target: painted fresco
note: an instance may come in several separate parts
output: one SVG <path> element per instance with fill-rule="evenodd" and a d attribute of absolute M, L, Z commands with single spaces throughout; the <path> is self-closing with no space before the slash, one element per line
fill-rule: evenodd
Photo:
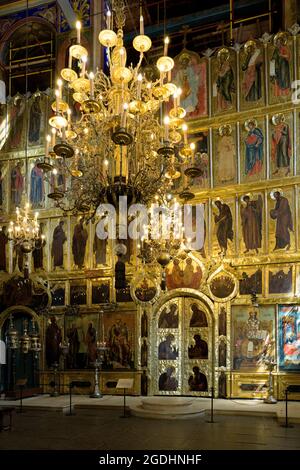
<path fill-rule="evenodd" d="M 172 82 L 176 84 L 182 91 L 180 98 L 180 106 L 186 110 L 186 119 L 196 119 L 208 115 L 208 108 L 207 104 L 208 100 L 207 75 L 207 63 L 205 59 L 200 59 L 199 55 L 194 52 L 184 49 L 179 55 L 174 58 L 175 65 L 172 71 Z"/>
<path fill-rule="evenodd" d="M 292 113 L 279 113 L 272 116 L 270 130 L 270 174 L 272 178 L 281 178 L 293 175 L 293 168 L 294 164 L 293 157 L 293 120 Z"/>
<path fill-rule="evenodd" d="M 104 335 L 106 343 L 109 349 L 108 353 L 109 361 L 114 369 L 127 369 L 134 368 L 135 352 L 136 327 L 135 312 L 132 311 L 128 312 L 111 312 L 113 313 L 105 312 L 104 317 Z"/>
<path fill-rule="evenodd" d="M 280 305 L 278 308 L 278 346 L 279 366 L 280 370 L 293 371 L 291 370 L 300 371 L 300 307 L 297 305 Z"/>
<path fill-rule="evenodd" d="M 293 49 L 291 36 L 286 32 L 280 32 L 275 35 L 271 44 L 269 44 L 268 51 L 269 75 L 270 84 L 269 89 L 269 100 L 270 104 L 280 103 L 291 99 L 293 75 Z"/>
<path fill-rule="evenodd" d="M 258 372 L 264 370 L 264 365 L 262 360 L 266 345 L 274 340 L 275 322 L 275 310 L 274 306 L 260 306 L 259 310 L 249 306 L 232 306 L 232 333 L 233 349 L 232 364 L 233 370 Z"/>
<path fill-rule="evenodd" d="M 234 124 L 227 124 L 221 126 L 213 132 L 214 153 L 213 170 L 214 186 L 223 186 L 236 183 L 237 179 L 237 158 L 236 135 L 236 129 Z"/>
<path fill-rule="evenodd" d="M 240 53 L 240 101 L 242 110 L 258 107 L 264 105 L 264 82 L 265 78 L 264 67 L 264 52 L 262 44 L 253 40 L 249 40 L 244 45 Z"/>
<path fill-rule="evenodd" d="M 262 119 L 253 118 L 251 117 L 244 122 L 240 130 L 241 137 L 240 148 L 240 152 L 241 182 L 250 182 L 263 180 L 265 178 L 266 164 L 265 125 Z"/>
<path fill-rule="evenodd" d="M 227 113 L 230 111 L 234 112 L 236 108 L 236 59 L 235 52 L 227 48 L 223 47 L 218 51 L 216 55 L 212 60 L 212 89 L 213 114 Z"/>

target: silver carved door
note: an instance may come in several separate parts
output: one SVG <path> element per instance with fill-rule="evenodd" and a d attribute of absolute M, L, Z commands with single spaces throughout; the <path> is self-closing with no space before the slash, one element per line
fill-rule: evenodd
<path fill-rule="evenodd" d="M 191 297 L 176 297 L 166 302 L 158 311 L 153 319 L 152 329 L 151 366 L 151 385 L 152 393 L 156 395 L 201 395 L 205 396 L 209 394 L 209 390 L 212 385 L 213 367 L 213 328 L 211 312 L 204 303 Z"/>

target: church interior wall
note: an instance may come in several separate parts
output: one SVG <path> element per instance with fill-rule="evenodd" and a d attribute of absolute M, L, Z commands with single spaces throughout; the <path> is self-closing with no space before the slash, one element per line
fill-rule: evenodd
<path fill-rule="evenodd" d="M 300 189 L 300 103 L 292 82 L 300 79 L 300 36 L 298 27 L 273 35 L 265 34 L 258 40 L 213 51 L 183 51 L 175 58 L 174 81 L 190 89 L 182 98 L 182 106 L 188 108 L 189 142 L 196 142 L 195 165 L 201 168 L 202 176 L 192 180 L 184 176 L 174 183 L 178 191 L 189 184 L 196 196 L 192 204 L 203 203 L 205 210 L 206 234 L 204 248 L 194 255 L 202 264 L 202 278 L 200 287 L 176 286 L 163 295 L 169 300 L 179 288 L 181 297 L 198 297 L 203 294 L 211 301 L 207 314 L 216 319 L 208 324 L 212 330 L 207 337 L 212 366 L 196 362 L 192 365 L 207 370 L 208 384 L 221 397 L 261 398 L 265 396 L 268 371 L 253 359 L 255 342 L 259 343 L 258 357 L 263 355 L 263 342 L 268 338 L 277 365 L 274 372 L 276 397 L 283 399 L 286 384 L 300 383 L 300 335 L 300 255 L 299 193 Z M 41 362 L 43 372 L 42 381 L 48 384 L 52 373 L 45 360 L 45 336 L 50 317 L 55 315 L 64 336 L 74 321 L 82 335 L 80 348 L 86 348 L 84 336 L 89 322 L 99 326 L 99 309 L 103 309 L 104 335 L 106 339 L 117 318 L 126 325 L 129 345 L 124 361 L 107 369 L 106 392 L 111 390 L 107 384 L 116 381 L 117 372 L 136 373 L 133 394 L 152 394 L 161 392 L 157 388 L 158 375 L 169 364 L 157 361 L 159 343 L 166 337 L 167 331 L 157 329 L 157 313 L 163 301 L 148 307 L 136 305 L 131 299 L 129 289 L 116 293 L 114 286 L 114 267 L 116 260 L 111 242 L 95 246 L 95 220 L 84 224 L 86 240 L 81 264 L 74 259 L 73 241 L 74 229 L 79 223 L 79 217 L 62 212 L 47 195 L 51 190 L 51 176 L 45 182 L 41 173 L 35 171 L 37 161 L 45 155 L 46 124 L 51 113 L 53 90 L 40 90 L 26 101 L 22 95 L 15 95 L 8 103 L 0 105 L 0 222 L 4 234 L 17 205 L 25 202 L 26 187 L 33 208 L 38 211 L 45 238 L 39 267 L 35 268 L 33 255 L 30 260 L 31 276 L 45 280 L 52 295 L 52 304 L 44 313 L 41 330 L 43 348 Z M 3 236 L 0 243 L 2 270 L 0 274 L 2 289 L 9 276 L 18 274 L 18 254 Z M 234 296 L 212 296 L 213 280 L 206 286 L 206 281 L 220 266 L 225 272 L 224 277 L 234 277 Z M 253 341 L 244 338 L 244 330 L 253 308 L 252 293 L 257 293 L 259 326 Z M 228 208 L 231 218 L 232 235 L 219 231 L 217 200 Z M 62 258 L 54 267 L 53 235 L 62 220 L 65 239 L 62 248 Z M 65 50 L 73 37 L 61 21 L 59 33 L 58 63 L 63 63 Z M 93 376 L 80 352 L 80 372 L 76 373 L 77 363 L 69 368 L 63 379 L 66 384 L 71 377 Z M 135 247 L 126 266 L 127 283 L 133 278 L 139 261 Z M 294 331 L 289 343 L 283 336 L 285 307 Z M 185 341 L 186 335 L 182 329 L 175 338 L 183 358 L 189 346 Z M 284 345 L 294 345 L 296 353 L 287 352 L 291 359 L 291 368 L 282 358 Z M 164 390 L 162 394 L 180 394 L 179 389 L 188 392 L 180 377 L 178 390 Z M 237 350 L 237 343 L 245 341 L 251 343 L 245 353 Z M 143 333 L 141 320 L 144 310 L 147 314 L 148 331 Z M 280 77 L 276 68 L 284 54 L 285 58 Z M 220 314 L 225 315 L 225 330 L 220 329 Z M 229 75 L 226 85 L 219 85 L 225 72 Z M 71 183 L 62 177 L 59 183 L 63 186 Z M 173 264 L 166 268 L 171 280 Z M 86 42 L 91 38 L 87 21 Z M 142 359 L 142 349 L 147 351 L 147 360 Z M 183 361 L 175 367 L 176 371 L 185 366 Z M 5 312 L 7 306 L 1 305 L 1 311 Z M 255 77 L 249 67 L 255 67 Z M 61 356 L 61 368 L 66 367 Z M 209 390 L 197 394 L 208 395 Z M 190 368 L 185 381 L 192 372 Z"/>

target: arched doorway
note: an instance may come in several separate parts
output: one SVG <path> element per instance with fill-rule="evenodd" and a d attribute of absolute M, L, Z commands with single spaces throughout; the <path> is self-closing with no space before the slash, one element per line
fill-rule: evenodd
<path fill-rule="evenodd" d="M 156 395 L 198 395 L 208 396 L 214 383 L 214 365 L 215 323 L 212 302 L 203 294 L 184 291 L 180 289 L 169 294 L 163 303 L 158 306 L 151 322 L 150 378 L 150 393 Z"/>
<path fill-rule="evenodd" d="M 23 396 L 29 396 L 40 392 L 39 383 L 39 358 L 34 351 L 29 350 L 26 354 L 19 347 L 13 350 L 9 349 L 6 350 L 6 364 L 1 365 L 0 382 L 0 387 L 1 393 L 5 393 L 5 397 L 18 398 L 20 391 L 18 384 L 21 379 L 26 379 Z M 1 314 L 0 323 L 0 339 L 5 342 L 10 326 L 10 319 L 13 319 L 13 326 L 17 333 L 19 340 L 24 333 L 26 327 L 29 336 L 33 329 L 33 321 L 38 334 L 40 330 L 39 318 L 33 310 L 24 306 L 14 306 L 8 308 Z"/>

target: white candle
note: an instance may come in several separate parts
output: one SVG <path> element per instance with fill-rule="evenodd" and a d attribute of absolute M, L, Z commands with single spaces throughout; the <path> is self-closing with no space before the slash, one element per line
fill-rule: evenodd
<path fill-rule="evenodd" d="M 59 94 L 59 98 L 62 99 L 62 87 L 63 83 L 61 79 L 59 78 L 57 81 L 58 88 Z"/>
<path fill-rule="evenodd" d="M 184 125 L 183 123 L 182 128 L 184 136 L 184 144 L 187 145 L 187 133 L 188 127 L 185 123 Z"/>
<path fill-rule="evenodd" d="M 110 30 L 111 28 L 111 12 L 109 9 L 107 12 L 107 17 L 106 21 L 107 29 Z"/>
<path fill-rule="evenodd" d="M 168 52 L 169 37 L 167 36 L 164 40 L 164 56 L 167 56 Z"/>
<path fill-rule="evenodd" d="M 56 113 L 60 112 L 59 111 L 59 91 L 57 90 L 55 90 L 56 102 Z"/>
<path fill-rule="evenodd" d="M 70 52 L 70 47 L 69 49 L 69 55 L 68 68 L 71 69 L 72 69 L 72 56 Z"/>
<path fill-rule="evenodd" d="M 81 74 L 83 78 L 85 75 L 86 66 L 87 60 L 87 56 L 82 56 L 82 65 Z"/>
<path fill-rule="evenodd" d="M 139 101 L 141 98 L 141 94 L 142 78 L 143 80 L 142 74 L 139 73 L 137 79 L 138 83 L 137 84 L 137 97 Z"/>
<path fill-rule="evenodd" d="M 144 35 L 144 22 L 143 15 L 140 15 L 140 35 Z"/>
<path fill-rule="evenodd" d="M 77 36 L 77 44 L 79 44 L 80 46 L 81 40 L 81 22 L 79 21 L 76 22 Z"/>
<path fill-rule="evenodd" d="M 160 86 L 163 86 L 164 76 L 164 74 L 161 70 L 160 72 Z"/>
<path fill-rule="evenodd" d="M 165 116 L 164 119 L 164 137 L 165 141 L 168 141 L 169 135 L 169 126 L 170 120 L 168 116 Z"/>
<path fill-rule="evenodd" d="M 48 157 L 49 153 L 49 146 L 51 141 L 51 137 L 52 136 L 48 135 L 46 137 L 46 145 L 45 156 Z"/>
<path fill-rule="evenodd" d="M 56 129 L 54 128 L 52 128 L 52 140 L 51 144 L 53 148 L 55 146 L 56 138 Z"/>
<path fill-rule="evenodd" d="M 180 104 L 180 98 L 182 91 L 181 87 L 180 89 L 179 87 L 177 90 L 177 105 L 179 108 Z"/>
<path fill-rule="evenodd" d="M 91 71 L 89 75 L 90 85 L 90 94 L 92 99 L 94 99 L 94 73 L 92 72 Z"/>
<path fill-rule="evenodd" d="M 173 95 L 173 101 L 175 113 L 177 110 L 177 90 L 176 90 Z"/>

